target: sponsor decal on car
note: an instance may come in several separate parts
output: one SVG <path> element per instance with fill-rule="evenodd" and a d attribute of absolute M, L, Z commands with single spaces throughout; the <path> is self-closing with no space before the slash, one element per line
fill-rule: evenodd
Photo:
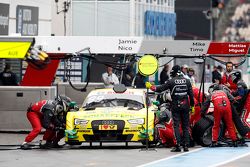
<path fill-rule="evenodd" d="M 109 125 L 105 124 L 103 125 L 99 125 L 99 130 L 117 130 L 117 125 Z"/>

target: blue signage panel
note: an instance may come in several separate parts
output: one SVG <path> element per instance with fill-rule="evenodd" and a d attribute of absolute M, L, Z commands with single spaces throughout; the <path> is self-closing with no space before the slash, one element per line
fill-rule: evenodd
<path fill-rule="evenodd" d="M 146 11 L 145 14 L 145 29 L 144 33 L 147 35 L 160 36 L 176 36 L 176 14 L 174 13 L 167 13 L 151 11 Z"/>

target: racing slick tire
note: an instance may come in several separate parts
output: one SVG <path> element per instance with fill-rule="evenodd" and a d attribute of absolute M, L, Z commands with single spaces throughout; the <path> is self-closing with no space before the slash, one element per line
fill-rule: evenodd
<path fill-rule="evenodd" d="M 205 117 L 200 119 L 194 126 L 192 131 L 192 135 L 195 142 L 200 145 L 206 147 L 210 146 L 212 143 L 212 130 L 214 119 L 215 118 L 211 115 L 206 115 Z M 224 133 L 224 125 L 225 124 L 221 123 L 220 128 L 219 139 L 222 139 L 222 137 Z"/>
<path fill-rule="evenodd" d="M 194 126 L 192 131 L 192 135 L 194 140 L 198 145 L 205 146 L 205 147 L 211 145 L 212 141 L 211 139 L 212 135 L 212 131 L 213 121 L 213 116 L 209 115 L 204 116 L 206 117 L 200 119 Z"/>

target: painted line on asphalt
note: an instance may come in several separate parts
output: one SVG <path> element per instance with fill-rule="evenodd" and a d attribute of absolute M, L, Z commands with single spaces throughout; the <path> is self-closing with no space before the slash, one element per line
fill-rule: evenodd
<path fill-rule="evenodd" d="M 215 148 L 202 148 L 193 150 L 189 152 L 179 154 L 165 158 L 155 161 L 138 166 L 139 167 L 165 167 L 163 166 L 171 167 L 175 166 L 196 167 L 200 167 L 201 165 L 204 167 L 214 167 L 228 163 L 249 155 L 250 155 L 250 147 L 219 147 Z"/>
<path fill-rule="evenodd" d="M 227 161 L 222 162 L 214 165 L 208 167 L 215 167 L 229 163 L 238 159 L 240 159 L 246 156 L 250 155 L 250 152 L 247 153 L 242 155 L 241 155 Z"/>
<path fill-rule="evenodd" d="M 144 167 L 152 165 L 163 161 L 177 157 L 182 156 L 186 154 L 193 153 L 191 152 L 196 152 L 201 150 L 205 148 L 200 148 L 198 149 L 197 149 L 187 152 L 177 154 L 166 158 L 161 159 L 148 163 L 138 166 L 136 167 Z"/>

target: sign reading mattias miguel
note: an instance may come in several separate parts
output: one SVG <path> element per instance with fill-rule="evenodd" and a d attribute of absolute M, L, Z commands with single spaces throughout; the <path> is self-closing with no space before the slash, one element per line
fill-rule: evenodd
<path fill-rule="evenodd" d="M 38 34 L 38 22 L 39 16 L 38 18 L 39 9 L 38 7 L 24 6 L 18 5 L 16 9 L 16 32 L 21 34 L 23 36 L 37 36 Z"/>
<path fill-rule="evenodd" d="M 9 27 L 9 4 L 6 4 L 0 3 L 0 35 L 8 35 Z"/>

